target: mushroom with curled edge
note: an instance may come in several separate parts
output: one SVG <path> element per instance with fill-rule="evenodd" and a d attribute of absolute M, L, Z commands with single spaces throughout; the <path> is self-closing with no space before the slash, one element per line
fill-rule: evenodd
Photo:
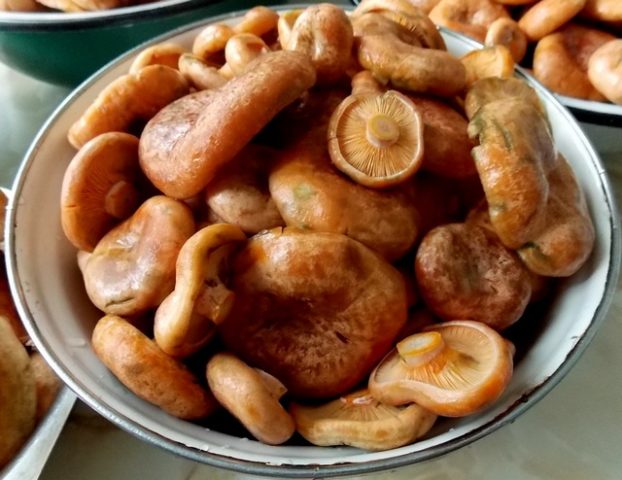
<path fill-rule="evenodd" d="M 136 395 L 179 419 L 198 420 L 209 416 L 217 407 L 217 403 L 209 391 L 200 384 L 198 379 L 182 363 L 166 354 L 149 338 L 123 318 L 115 315 L 107 315 L 98 320 L 92 333 L 91 343 L 98 358 L 116 377 L 124 385 Z"/>
<path fill-rule="evenodd" d="M 214 89 L 219 88 L 228 81 L 219 71 L 219 66 L 199 58 L 192 54 L 188 53 L 184 53 L 179 58 L 178 65 L 178 69 L 192 86 L 198 90 Z"/>
<path fill-rule="evenodd" d="M 370 375 L 368 387 L 372 395 L 381 402 L 391 405 L 404 405 L 413 402 L 438 415 L 450 417 L 461 417 L 477 412 L 495 402 L 505 390 L 512 376 L 514 346 L 494 330 L 482 323 L 468 320 L 456 320 L 431 326 L 421 333 L 415 334 L 400 341 L 395 349 L 386 356 Z"/>
<path fill-rule="evenodd" d="M 138 161 L 138 149 L 139 141 L 137 137 L 123 132 L 109 132 L 100 135 L 87 142 L 74 156 L 65 172 L 61 189 L 61 223 L 65 236 L 77 249 L 92 252 L 100 239 L 113 227 L 130 216 L 138 208 L 141 199 L 140 184 L 144 179 Z"/>
<path fill-rule="evenodd" d="M 423 136 L 423 122 L 419 111 L 410 99 L 397 91 L 391 90 L 381 94 L 360 95 L 350 95 L 335 110 L 330 120 L 327 133 L 329 154 L 334 165 L 341 171 L 360 184 L 372 188 L 387 188 L 405 182 L 420 168 L 424 153 Z"/>
<path fill-rule="evenodd" d="M 217 353 L 208 361 L 206 369 L 206 377 L 210 388 L 217 401 L 228 411 L 239 420 L 254 437 L 264 443 L 272 445 L 282 444 L 292 436 L 295 430 L 294 421 L 288 412 L 284 409 L 279 400 L 287 391 L 284 385 L 276 378 L 263 371 L 251 367 L 230 353 Z"/>
<path fill-rule="evenodd" d="M 482 42 L 484 41 L 488 27 L 493 22 L 499 18 L 510 17 L 506 7 L 493 0 L 440 0 L 429 13 L 429 17 L 435 24 L 463 34 Z"/>
<path fill-rule="evenodd" d="M 324 446 L 347 445 L 363 449 L 377 451 L 392 449 L 412 443 L 427 433 L 436 421 L 437 415 L 413 403 L 402 406 L 394 406 L 381 403 L 371 395 L 367 389 L 363 389 L 318 406 L 308 406 L 295 403 L 290 404 L 290 412 L 296 424 L 296 430 L 313 445 Z"/>
<path fill-rule="evenodd" d="M 160 195 L 146 200 L 131 217 L 108 232 L 99 242 L 91 254 L 80 253 L 79 258 L 87 294 L 95 306 L 106 313 L 118 315 L 136 315 L 157 307 L 173 289 L 175 284 L 175 263 L 181 247 L 195 231 L 195 223 L 191 210 L 182 202 Z"/>
<path fill-rule="evenodd" d="M 75 123 L 71 125 L 68 134 L 68 141 L 74 148 L 79 149 L 88 141 L 103 133 L 110 132 L 124 132 L 136 126 L 136 122 L 146 122 L 151 118 L 162 108 L 176 99 L 189 93 L 189 86 L 183 75 L 178 70 L 162 65 L 151 65 L 141 69 L 135 73 L 129 73 L 118 78 L 106 86 Z"/>
<path fill-rule="evenodd" d="M 137 55 L 130 66 L 129 73 L 136 73 L 141 69 L 151 65 L 164 65 L 177 70 L 180 56 L 187 51 L 182 46 L 175 43 L 158 43 L 143 50 Z"/>
<path fill-rule="evenodd" d="M 510 78 L 514 72 L 515 62 L 509 49 L 503 45 L 494 45 L 471 51 L 460 58 L 466 70 L 467 78 L 466 82 L 467 88 L 477 81 L 483 78 L 491 77 Z"/>
<path fill-rule="evenodd" d="M 487 30 L 484 42 L 485 46 L 503 45 L 507 47 L 516 63 L 521 62 L 525 55 L 527 50 L 527 38 L 518 25 L 513 19 L 505 17 L 501 17 L 491 23 Z"/>
<path fill-rule="evenodd" d="M 177 258 L 175 288 L 162 302 L 156 310 L 154 325 L 154 335 L 156 343 L 166 353 L 175 357 L 186 357 L 197 351 L 211 339 L 215 333 L 216 326 L 226 319 L 234 300 L 234 293 L 228 289 L 221 279 L 221 272 L 235 244 L 244 241 L 246 237 L 240 228 L 230 224 L 216 224 L 205 227 L 197 232 L 184 243 Z"/>
<path fill-rule="evenodd" d="M 170 197 L 182 199 L 191 197 L 202 191 L 213 178 L 219 168 L 230 161 L 280 111 L 299 97 L 315 83 L 315 70 L 310 61 L 304 54 L 290 51 L 278 51 L 265 53 L 247 65 L 243 74 L 234 78 L 221 87 L 206 98 L 203 111 L 198 114 L 194 123 L 188 123 L 183 111 L 179 112 L 179 121 L 189 127 L 181 134 L 169 134 L 165 143 L 158 135 L 149 132 L 165 129 L 158 124 L 163 117 L 169 117 L 168 108 L 180 108 L 174 103 L 162 109 L 146 126 L 140 140 L 139 151 L 140 163 L 146 175 L 158 189 Z M 172 122 L 166 129 L 177 128 Z"/>
<path fill-rule="evenodd" d="M 600 92 L 610 101 L 616 104 L 622 105 L 622 39 L 616 39 L 608 42 L 596 50 L 590 58 L 588 65 L 588 78 Z"/>

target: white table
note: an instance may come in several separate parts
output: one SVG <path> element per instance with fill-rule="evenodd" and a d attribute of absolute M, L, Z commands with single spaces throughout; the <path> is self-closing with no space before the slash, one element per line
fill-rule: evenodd
<path fill-rule="evenodd" d="M 556 480 L 618 480 L 622 478 L 622 361 L 622 294 L 618 286 L 618 293 L 607 319 L 591 345 L 575 367 L 549 395 L 514 422 L 483 439 L 441 458 L 383 474 L 373 474 L 373 478 L 432 480 L 533 480 L 537 479 Z M 140 478 L 152 480 L 195 480 L 239 479 L 248 477 L 202 465 L 180 458 L 128 435 L 97 415 L 80 402 L 76 407 L 57 444 L 42 475 L 42 480 L 134 480 Z M 36 132 L 68 90 L 39 82 L 12 71 L 0 65 L 0 185 L 9 186 L 24 153 Z M 618 197 L 618 205 L 622 205 L 622 130 L 585 127 L 602 156 Z"/>

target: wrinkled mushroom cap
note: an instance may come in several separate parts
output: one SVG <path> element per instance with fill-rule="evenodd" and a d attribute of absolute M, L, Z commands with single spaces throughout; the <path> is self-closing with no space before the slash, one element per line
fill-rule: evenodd
<path fill-rule="evenodd" d="M 91 252 L 97 243 L 113 226 L 131 215 L 139 205 L 140 196 L 138 184 L 141 175 L 138 160 L 138 138 L 130 134 L 119 132 L 112 132 L 99 135 L 84 145 L 72 159 L 65 173 L 61 190 L 61 219 L 63 230 L 67 238 L 76 248 Z"/>
<path fill-rule="evenodd" d="M 403 406 L 392 406 L 381 403 L 372 397 L 368 390 L 364 389 L 319 406 L 305 406 L 293 402 L 289 409 L 296 423 L 296 430 L 306 439 L 314 445 L 323 446 L 347 445 L 368 450 L 385 450 L 409 444 L 429 431 L 436 419 L 436 415 L 415 404 Z"/>
<path fill-rule="evenodd" d="M 369 388 L 373 396 L 383 403 L 398 405 L 414 402 L 439 415 L 453 417 L 464 416 L 479 411 L 498 399 L 511 379 L 513 368 L 512 356 L 514 352 L 513 346 L 494 330 L 482 323 L 464 320 L 457 320 L 431 326 L 422 333 L 413 335 L 401 341 L 395 350 L 388 354 L 370 375 Z"/>
<path fill-rule="evenodd" d="M 423 122 L 415 105 L 405 96 L 395 91 L 391 90 L 379 95 L 349 96 L 338 107 L 331 118 L 328 131 L 328 145 L 331 158 L 336 167 L 355 181 L 367 187 L 380 188 L 389 187 L 403 182 L 412 176 L 420 167 L 423 156 Z"/>
<path fill-rule="evenodd" d="M 184 243 L 196 230 L 191 210 L 183 203 L 164 196 L 156 196 L 146 200 L 131 217 L 106 234 L 100 241 L 91 255 L 87 257 L 82 255 L 82 269 L 87 293 L 92 302 L 104 312 L 119 315 L 135 315 L 155 307 L 173 290 L 175 279 L 175 264 L 179 251 Z"/>
<path fill-rule="evenodd" d="M 284 388 L 277 379 L 255 369 L 229 353 L 218 353 L 211 358 L 207 365 L 206 375 L 209 386 L 219 403 L 240 421 L 256 438 L 264 443 L 275 445 L 283 443 L 289 439 L 295 430 L 294 421 L 280 403 L 279 399 L 284 392 Z"/>

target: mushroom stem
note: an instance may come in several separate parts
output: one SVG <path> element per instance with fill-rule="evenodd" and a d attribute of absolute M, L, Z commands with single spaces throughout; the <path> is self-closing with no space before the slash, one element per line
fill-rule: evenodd
<path fill-rule="evenodd" d="M 104 208 L 106 213 L 117 219 L 126 219 L 135 211 L 139 201 L 139 194 L 134 185 L 126 180 L 120 180 L 110 188 L 105 198 L 105 203 Z"/>
<path fill-rule="evenodd" d="M 375 114 L 368 119 L 366 123 L 366 132 L 367 138 L 370 143 L 378 148 L 385 148 L 391 146 L 399 139 L 400 133 L 399 125 L 397 123 L 394 119 L 384 114 Z"/>
<path fill-rule="evenodd" d="M 447 346 L 440 333 L 436 331 L 430 331 L 412 335 L 397 343 L 396 347 L 400 357 L 404 362 L 411 366 L 420 366 L 429 363 L 446 350 Z"/>

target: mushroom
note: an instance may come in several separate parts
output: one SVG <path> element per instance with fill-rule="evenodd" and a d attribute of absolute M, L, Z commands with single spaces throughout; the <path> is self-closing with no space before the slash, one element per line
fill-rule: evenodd
<path fill-rule="evenodd" d="M 235 296 L 224 284 L 220 278 L 220 273 L 232 249 L 223 247 L 246 239 L 244 233 L 236 226 L 225 224 L 215 224 L 199 230 L 186 241 L 179 252 L 176 263 L 176 277 L 174 290 L 162 301 L 155 314 L 154 329 L 155 341 L 164 352 L 175 357 L 185 357 L 197 351 L 210 340 L 215 332 L 215 326 L 223 322 L 230 310 Z"/>
<path fill-rule="evenodd" d="M 78 150 L 87 142 L 102 133 L 118 131 L 122 132 L 128 130 L 138 122 L 146 122 L 162 108 L 190 91 L 184 76 L 177 70 L 163 65 L 151 65 L 141 69 L 137 72 L 124 75 L 118 78 L 106 86 L 76 122 L 70 128 L 68 134 L 69 143 Z"/>
<path fill-rule="evenodd" d="M 178 67 L 180 72 L 182 73 L 189 83 L 199 90 L 213 89 L 220 88 L 229 80 L 221 74 L 217 65 L 209 63 L 192 54 L 186 53 L 179 56 Z"/>
<path fill-rule="evenodd" d="M 106 315 L 97 322 L 92 334 L 92 345 L 96 355 L 107 368 L 114 374 L 117 379 L 137 396 L 158 407 L 175 417 L 187 420 L 198 420 L 209 416 L 217 407 L 217 403 L 210 393 L 201 385 L 196 377 L 180 362 L 167 355 L 150 339 L 124 319 L 114 315 Z"/>
<path fill-rule="evenodd" d="M 363 379 L 374 365 L 391 347 L 393 340 L 405 322 L 407 313 L 407 297 L 403 279 L 396 269 L 362 244 L 343 235 L 331 233 L 303 232 L 288 228 L 272 230 L 252 237 L 236 257 L 233 264 L 232 285 L 236 298 L 232 311 L 220 328 L 221 336 L 226 346 L 247 362 L 279 378 L 294 397 L 325 398 L 343 393 Z"/>
<path fill-rule="evenodd" d="M 573 18 L 583 9 L 586 4 L 586 0 L 567 0 L 563 1 L 555 0 L 541 0 L 529 8 L 523 13 L 518 21 L 518 25 L 527 37 L 528 41 L 537 41 L 557 30 Z"/>
<path fill-rule="evenodd" d="M 527 46 L 527 38 L 518 25 L 513 19 L 505 17 L 500 17 L 491 23 L 488 28 L 484 42 L 485 46 L 503 45 L 507 47 L 516 63 L 520 63 L 526 54 Z"/>
<path fill-rule="evenodd" d="M 0 433 L 0 469 L 10 461 L 27 439 L 35 427 L 36 397 L 35 381 L 27 351 L 15 334 L 11 325 L 4 317 L 0 316 Z"/>
<path fill-rule="evenodd" d="M 331 117 L 328 130 L 328 148 L 333 164 L 341 171 L 361 185 L 374 188 L 385 188 L 394 186 L 407 180 L 420 168 L 423 157 L 423 122 L 415 105 L 405 95 L 393 90 L 377 95 L 351 95 L 340 104 Z"/>
<path fill-rule="evenodd" d="M 305 9 L 293 9 L 281 13 L 278 20 L 277 24 L 278 34 L 278 38 L 281 48 L 285 49 L 292 31 L 294 25 L 297 19 L 304 10 Z"/>
<path fill-rule="evenodd" d="M 141 69 L 150 65 L 164 65 L 174 69 L 178 68 L 178 64 L 180 56 L 185 53 L 185 49 L 180 45 L 173 43 L 159 43 L 146 48 L 137 55 L 130 66 L 129 73 L 136 73 Z"/>
<path fill-rule="evenodd" d="M 436 415 L 413 403 L 405 406 L 394 406 L 382 404 L 371 395 L 367 388 L 318 406 L 308 406 L 292 403 L 289 410 L 294 419 L 298 433 L 314 445 L 323 446 L 347 445 L 368 450 L 380 451 L 395 448 L 412 443 L 427 433 L 436 421 Z"/>
<path fill-rule="evenodd" d="M 351 81 L 351 95 L 379 95 L 386 92 L 387 89 L 379 82 L 374 78 L 372 73 L 366 70 L 363 70 L 353 75 Z"/>
<path fill-rule="evenodd" d="M 622 105 L 622 39 L 619 39 L 610 41 L 597 49 L 589 59 L 588 68 L 588 76 L 593 85 L 610 101 L 617 104 Z"/>
<path fill-rule="evenodd" d="M 90 252 L 94 249 L 98 241 L 116 224 L 130 216 L 140 204 L 140 180 L 144 180 L 138 161 L 138 138 L 130 134 L 119 132 L 108 132 L 100 135 L 87 142 L 72 159 L 65 172 L 61 189 L 61 224 L 66 237 L 76 248 Z"/>
<path fill-rule="evenodd" d="M 435 24 L 466 35 L 472 37 L 480 42 L 484 41 L 487 29 L 492 22 L 499 18 L 509 17 L 506 7 L 492 0 L 440 0 L 429 13 L 429 17 Z"/>
<path fill-rule="evenodd" d="M 204 108 L 193 124 L 183 117 L 183 112 L 179 112 L 181 123 L 186 125 L 182 133 L 169 133 L 168 137 L 175 136 L 175 141 L 163 142 L 160 138 L 161 131 L 169 129 L 171 125 L 159 126 L 160 119 L 169 115 L 165 108 L 147 124 L 140 140 L 139 153 L 141 167 L 153 184 L 165 194 L 174 198 L 188 198 L 200 192 L 214 177 L 218 168 L 230 161 L 277 113 L 297 98 L 315 83 L 315 71 L 307 57 L 297 52 L 280 51 L 266 53 L 249 64 L 243 74 L 232 79 L 206 99 Z"/>
<path fill-rule="evenodd" d="M 498 399 L 509 383 L 513 370 L 513 345 L 494 330 L 482 323 L 468 320 L 456 320 L 432 326 L 424 331 L 401 340 L 371 373 L 368 386 L 371 393 L 378 401 L 391 405 L 402 405 L 414 402 L 435 414 L 450 417 L 461 417 L 480 411 Z"/>
<path fill-rule="evenodd" d="M 272 445 L 282 444 L 292 436 L 295 430 L 294 422 L 292 418 L 279 402 L 286 390 L 282 383 L 267 373 L 251 367 L 230 353 L 218 353 L 209 360 L 206 369 L 206 377 L 211 390 L 219 403 L 242 423 L 253 436 L 264 443 Z"/>
<path fill-rule="evenodd" d="M 259 5 L 248 10 L 244 15 L 241 21 L 232 28 L 235 33 L 249 33 L 259 37 L 263 36 L 276 29 L 279 17 L 278 13 L 265 6 Z"/>
<path fill-rule="evenodd" d="M 219 54 L 223 52 L 227 42 L 235 33 L 232 27 L 225 24 L 217 23 L 208 25 L 199 32 L 194 38 L 192 48 L 192 54 L 202 60 L 219 63 L 218 60 Z"/>
<path fill-rule="evenodd" d="M 346 70 L 350 63 L 353 40 L 352 26 L 348 17 L 342 9 L 334 5 L 325 3 L 307 7 L 296 19 L 291 31 L 288 36 L 284 50 L 297 51 L 308 56 L 316 70 L 318 84 L 328 85 L 336 83 L 345 75 Z"/>
<path fill-rule="evenodd" d="M 466 82 L 467 88 L 477 81 L 483 78 L 491 77 L 510 78 L 514 72 L 515 62 L 509 49 L 503 45 L 495 45 L 472 51 L 464 55 L 460 59 L 466 70 Z"/>
<path fill-rule="evenodd" d="M 108 232 L 99 242 L 91 254 L 83 257 L 81 261 L 84 280 L 87 293 L 94 305 L 104 312 L 119 315 L 135 315 L 156 307 L 173 289 L 175 282 L 175 264 L 179 251 L 188 238 L 195 232 L 195 223 L 190 209 L 184 203 L 159 195 L 146 200 L 131 217 Z"/>
<path fill-rule="evenodd" d="M 248 64 L 257 57 L 270 51 L 268 47 L 261 37 L 250 33 L 241 33 L 233 36 L 228 40 L 225 49 L 225 56 L 226 62 L 225 66 L 230 70 L 233 76 L 241 75 Z"/>

